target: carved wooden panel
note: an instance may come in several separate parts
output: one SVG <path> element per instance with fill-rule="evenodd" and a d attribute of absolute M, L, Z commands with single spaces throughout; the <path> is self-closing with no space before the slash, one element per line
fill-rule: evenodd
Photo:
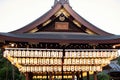
<path fill-rule="evenodd" d="M 55 30 L 68 30 L 69 28 L 69 23 L 67 22 L 56 22 L 55 25 Z"/>

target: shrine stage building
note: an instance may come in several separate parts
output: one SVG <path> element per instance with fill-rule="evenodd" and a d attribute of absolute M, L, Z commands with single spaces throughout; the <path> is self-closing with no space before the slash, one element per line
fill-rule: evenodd
<path fill-rule="evenodd" d="M 73 10 L 69 3 L 69 0 L 55 0 L 54 6 L 49 11 L 39 18 L 26 26 L 17 30 L 11 32 L 5 33 L 0 33 L 0 48 L 1 48 L 3 52 L 3 56 L 10 61 L 13 65 L 17 67 L 19 71 L 25 75 L 26 79 L 27 80 L 41 79 L 52 80 L 56 78 L 61 80 L 65 80 L 68 78 L 72 80 L 76 78 L 78 79 L 76 80 L 83 80 L 84 74 L 85 72 L 88 80 L 90 79 L 90 75 L 92 72 L 94 76 L 94 80 L 97 80 L 97 73 L 102 71 L 105 66 L 111 63 L 110 62 L 110 61 L 118 57 L 118 50 L 120 47 L 120 35 L 115 35 L 104 31 L 98 28 L 86 20 Z"/>

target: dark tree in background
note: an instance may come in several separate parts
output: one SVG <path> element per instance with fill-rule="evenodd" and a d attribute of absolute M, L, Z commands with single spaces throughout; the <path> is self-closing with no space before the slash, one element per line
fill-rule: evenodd
<path fill-rule="evenodd" d="M 18 69 L 14 66 L 6 59 L 4 58 L 2 53 L 0 49 L 0 80 L 25 80 L 24 75 L 18 71 Z"/>
<path fill-rule="evenodd" d="M 102 72 L 97 75 L 98 80 L 110 80 L 110 76 L 106 73 L 104 72 Z"/>
<path fill-rule="evenodd" d="M 119 66 L 120 64 L 120 57 L 118 57 L 118 60 L 117 58 L 118 61 Z"/>

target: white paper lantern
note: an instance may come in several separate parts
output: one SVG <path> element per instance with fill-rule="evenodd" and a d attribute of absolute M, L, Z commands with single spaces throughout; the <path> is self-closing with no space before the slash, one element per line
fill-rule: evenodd
<path fill-rule="evenodd" d="M 22 56 L 21 51 L 22 50 L 18 50 L 18 56 L 21 57 Z"/>
<path fill-rule="evenodd" d="M 34 51 L 35 57 L 38 57 L 38 51 L 36 50 Z"/>
<path fill-rule="evenodd" d="M 71 67 L 69 66 L 67 66 L 67 71 L 70 71 L 71 69 Z"/>
<path fill-rule="evenodd" d="M 76 64 L 76 60 L 74 59 L 72 59 L 72 64 Z"/>
<path fill-rule="evenodd" d="M 26 57 L 29 57 L 30 55 L 30 53 L 27 49 L 26 53 Z"/>
<path fill-rule="evenodd" d="M 51 66 L 49 66 L 49 71 L 52 72 L 53 72 L 53 67 Z"/>
<path fill-rule="evenodd" d="M 22 58 L 22 64 L 26 64 L 25 58 Z"/>
<path fill-rule="evenodd" d="M 61 66 L 58 66 L 58 71 L 61 72 Z"/>
<path fill-rule="evenodd" d="M 56 60 L 58 61 L 58 64 L 62 64 L 62 60 L 60 59 Z"/>
<path fill-rule="evenodd" d="M 30 63 L 30 59 L 28 58 L 26 58 L 26 64 L 29 64 Z"/>
<path fill-rule="evenodd" d="M 51 57 L 54 57 L 54 51 L 51 52 Z"/>
<path fill-rule="evenodd" d="M 73 51 L 72 55 L 73 53 L 73 57 L 77 57 L 76 52 L 77 51 Z"/>
<path fill-rule="evenodd" d="M 91 51 L 89 51 L 89 56 L 90 58 L 94 56 L 93 55 Z"/>
<path fill-rule="evenodd" d="M 50 64 L 54 64 L 54 60 L 52 59 L 50 59 Z"/>
<path fill-rule="evenodd" d="M 64 59 L 64 64 L 68 64 L 67 61 L 67 59 Z"/>
<path fill-rule="evenodd" d="M 26 55 L 25 51 L 22 51 L 22 57 L 26 57 Z"/>
<path fill-rule="evenodd" d="M 87 64 L 91 64 L 91 60 L 90 59 L 86 59 L 87 63 Z"/>
<path fill-rule="evenodd" d="M 44 64 L 49 64 L 49 59 L 46 59 L 46 63 Z"/>
<path fill-rule="evenodd" d="M 85 54 L 83 50 L 81 53 L 81 57 L 85 57 Z"/>
<path fill-rule="evenodd" d="M 46 66 L 46 72 L 49 72 L 49 66 Z"/>
<path fill-rule="evenodd" d="M 41 66 L 37 67 L 39 68 L 39 72 L 42 72 L 42 67 Z"/>
<path fill-rule="evenodd" d="M 57 63 L 58 59 L 55 58 L 54 60 L 54 64 L 58 64 L 58 61 Z"/>
<path fill-rule="evenodd" d="M 8 53 L 10 57 L 9 51 L 7 50 L 5 50 L 4 53 L 4 55 L 2 56 L 7 57 L 8 55 Z"/>
<path fill-rule="evenodd" d="M 42 51 L 40 50 L 38 53 L 38 57 L 44 57 L 42 55 Z"/>
<path fill-rule="evenodd" d="M 59 52 L 59 57 L 62 57 L 63 55 L 62 51 Z"/>
<path fill-rule="evenodd" d="M 67 50 L 65 53 L 65 57 L 69 57 L 69 52 Z"/>
<path fill-rule="evenodd" d="M 38 63 L 37 58 L 34 58 L 34 64 L 37 64 Z"/>
<path fill-rule="evenodd" d="M 79 59 L 76 59 L 76 64 L 79 64 Z"/>
<path fill-rule="evenodd" d="M 33 71 L 34 73 L 34 67 L 32 66 L 30 68 L 32 73 Z"/>
<path fill-rule="evenodd" d="M 58 52 L 56 50 L 54 53 L 54 57 L 58 57 Z"/>
<path fill-rule="evenodd" d="M 14 57 L 18 57 L 18 54 L 16 49 L 15 51 L 14 49 L 13 54 Z"/>
<path fill-rule="evenodd" d="M 9 52 L 10 56 L 14 56 L 13 50 L 10 50 Z"/>
<path fill-rule="evenodd" d="M 30 72 L 30 70 L 31 70 L 29 66 L 25 67 L 28 69 L 25 71 Z"/>
<path fill-rule="evenodd" d="M 34 57 L 34 51 L 31 50 L 30 53 L 30 57 Z"/>
<path fill-rule="evenodd" d="M 47 57 L 50 57 L 50 51 L 45 52 L 47 53 Z"/>
<path fill-rule="evenodd" d="M 47 57 L 46 51 L 41 52 L 43 53 L 43 57 Z"/>
<path fill-rule="evenodd" d="M 79 71 L 79 67 L 77 66 L 75 66 L 75 71 Z"/>
<path fill-rule="evenodd" d="M 16 58 L 12 59 L 14 60 L 13 63 L 14 64 L 18 62 L 18 59 Z"/>
<path fill-rule="evenodd" d="M 89 52 L 85 51 L 84 54 L 85 52 L 85 57 L 89 57 Z"/>
<path fill-rule="evenodd" d="M 57 72 L 58 71 L 58 67 L 56 66 L 54 66 L 54 71 Z"/>
<path fill-rule="evenodd" d="M 30 64 L 35 64 L 33 62 L 33 58 L 30 58 Z"/>
<path fill-rule="evenodd" d="M 38 72 L 38 67 L 37 66 L 34 67 L 35 69 L 34 68 L 35 72 Z"/>
<path fill-rule="evenodd" d="M 96 57 L 96 51 L 93 52 L 93 57 Z"/>
<path fill-rule="evenodd" d="M 79 59 L 79 64 L 83 64 L 83 63 L 82 59 Z"/>
<path fill-rule="evenodd" d="M 63 71 L 66 71 L 67 69 L 67 67 L 65 66 L 63 66 Z"/>
<path fill-rule="evenodd" d="M 18 61 L 17 59 L 18 64 L 21 64 L 22 62 L 22 58 L 18 58 Z"/>
<path fill-rule="evenodd" d="M 74 66 L 71 66 L 71 71 L 74 71 Z"/>

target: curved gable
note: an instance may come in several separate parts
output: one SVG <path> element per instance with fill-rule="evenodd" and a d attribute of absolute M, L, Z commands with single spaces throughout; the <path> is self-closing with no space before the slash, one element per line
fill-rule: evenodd
<path fill-rule="evenodd" d="M 92 24 L 90 23 L 79 15 L 73 10 L 69 4 L 68 0 L 58 0 L 60 1 L 55 1 L 55 3 L 51 10 L 50 10 L 45 14 L 44 15 L 33 22 L 22 28 L 14 31 L 10 33 L 33 33 L 43 31 L 50 31 L 53 32 L 51 31 L 55 32 L 53 31 L 57 32 L 55 31 L 67 32 L 65 31 L 72 32 L 79 32 L 88 34 L 103 35 L 113 35 L 111 34 L 106 32 L 98 28 Z M 66 18 L 65 19 L 65 20 L 62 19 Z"/>

